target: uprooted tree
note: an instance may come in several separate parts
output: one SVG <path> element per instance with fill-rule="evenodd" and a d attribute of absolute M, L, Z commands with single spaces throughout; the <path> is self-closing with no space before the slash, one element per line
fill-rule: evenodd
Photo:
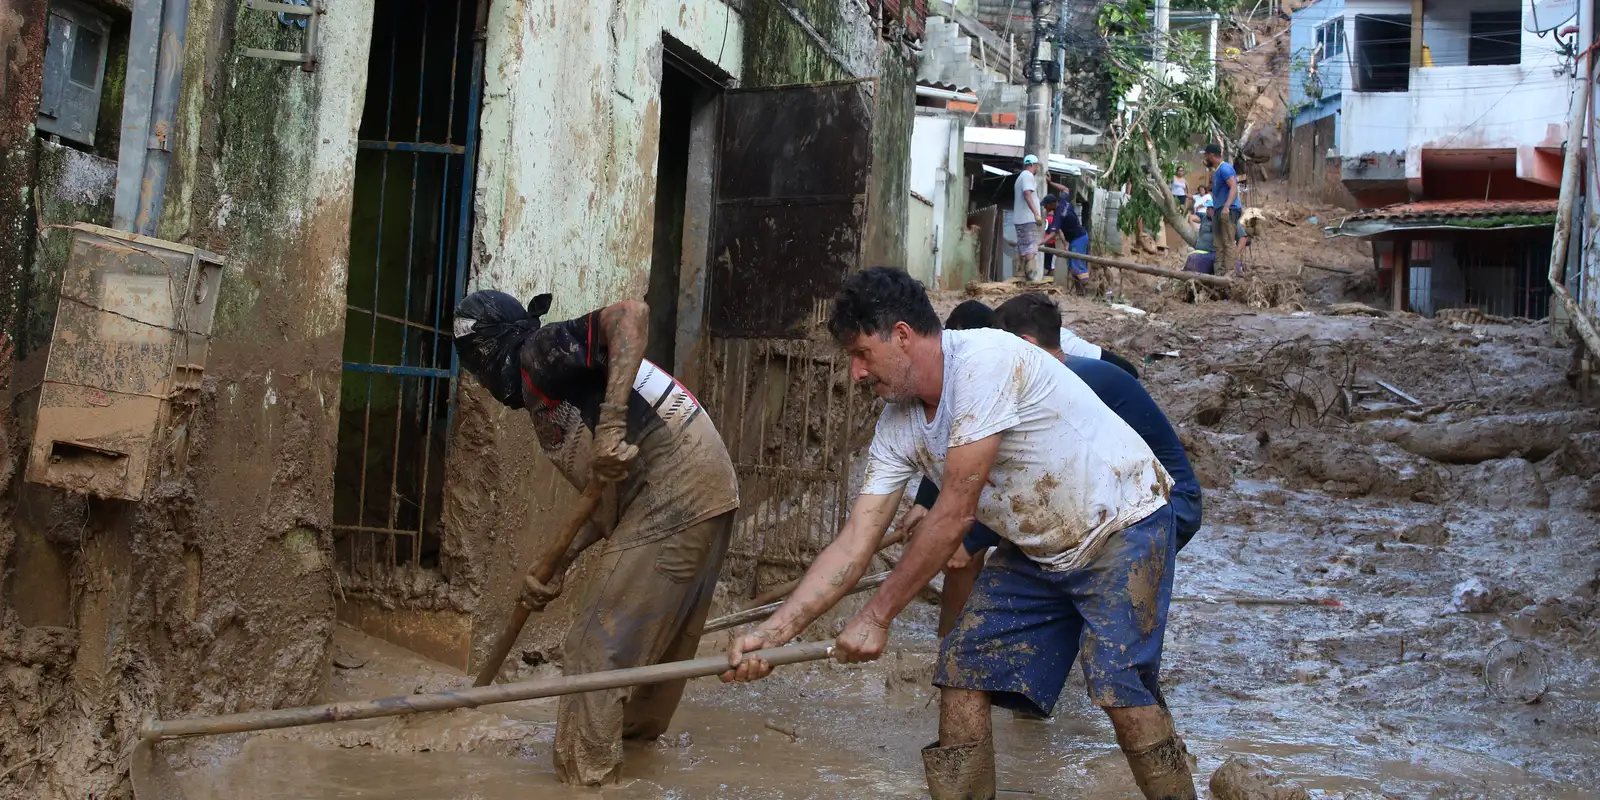
<path fill-rule="evenodd" d="M 1198 35 L 1186 32 L 1165 35 L 1159 43 L 1148 15 L 1150 0 L 1129 0 L 1125 3 L 1103 5 L 1097 18 L 1104 43 L 1105 65 L 1110 74 L 1115 114 L 1107 133 L 1112 147 L 1100 184 L 1112 188 L 1128 187 L 1129 195 L 1119 215 L 1120 228 L 1130 233 L 1140 221 L 1153 230 L 1163 220 L 1192 247 L 1197 235 L 1171 193 L 1170 182 L 1176 168 L 1176 155 L 1236 127 L 1237 115 L 1231 101 L 1231 80 L 1211 63 Z M 1232 0 L 1192 0 L 1173 5 L 1227 11 Z M 1164 46 L 1165 60 L 1158 61 L 1150 56 L 1157 46 Z"/>

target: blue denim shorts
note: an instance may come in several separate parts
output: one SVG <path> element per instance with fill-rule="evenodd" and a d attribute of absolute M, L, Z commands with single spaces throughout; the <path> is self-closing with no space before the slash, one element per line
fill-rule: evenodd
<path fill-rule="evenodd" d="M 1172 588 L 1176 548 L 1174 516 L 1170 504 L 1108 538 L 1096 560 L 1082 570 L 1047 572 L 1009 543 L 1002 543 L 986 564 L 952 632 L 942 641 L 934 685 L 989 692 L 994 705 L 1035 714 L 1049 715 L 1080 652 L 1091 701 L 1105 708 L 1158 705 L 1160 660 Z"/>

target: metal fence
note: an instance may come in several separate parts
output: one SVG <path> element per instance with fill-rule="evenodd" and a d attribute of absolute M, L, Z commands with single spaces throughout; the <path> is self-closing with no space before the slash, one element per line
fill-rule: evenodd
<path fill-rule="evenodd" d="M 367 92 L 356 163 L 334 512 L 335 549 L 347 586 L 393 579 L 399 567 L 436 567 L 445 447 L 457 371 L 451 333 L 454 304 L 463 294 L 470 254 L 472 177 L 482 85 L 482 44 L 474 35 L 479 15 L 476 0 L 399 0 L 375 16 Z"/>
<path fill-rule="evenodd" d="M 753 596 L 759 591 L 766 566 L 780 568 L 785 578 L 808 566 L 821 549 L 833 540 L 848 510 L 852 453 L 870 433 L 877 409 L 871 397 L 849 379 L 848 360 L 834 343 L 804 339 L 746 338 L 711 338 L 704 401 L 734 460 L 741 498 L 726 574 L 738 591 Z"/>

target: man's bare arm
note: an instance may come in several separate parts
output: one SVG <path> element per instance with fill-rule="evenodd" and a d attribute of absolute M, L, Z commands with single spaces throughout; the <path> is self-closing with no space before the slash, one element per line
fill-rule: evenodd
<path fill-rule="evenodd" d="M 1002 434 L 997 433 L 975 442 L 950 449 L 947 455 L 943 486 L 934 507 L 919 524 L 918 532 L 906 549 L 902 559 L 863 610 L 862 615 L 883 627 L 887 626 L 934 576 L 943 568 L 959 546 L 975 520 L 979 499 L 999 450 Z"/>
<path fill-rule="evenodd" d="M 1228 195 L 1222 207 L 1224 214 L 1229 213 L 1238 194 L 1238 180 L 1236 175 L 1227 179 Z"/>
<path fill-rule="evenodd" d="M 819 554 L 797 587 L 775 614 L 758 628 L 772 641 L 785 642 L 797 636 L 818 617 L 836 605 L 858 581 L 868 566 L 899 505 L 903 491 L 889 495 L 860 495 L 855 500 L 840 535 Z"/>

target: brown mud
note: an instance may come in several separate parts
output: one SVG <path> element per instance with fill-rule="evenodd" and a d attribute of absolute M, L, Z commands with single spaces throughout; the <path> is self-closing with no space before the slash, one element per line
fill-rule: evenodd
<path fill-rule="evenodd" d="M 1081 334 L 1141 364 L 1145 384 L 1180 428 L 1206 485 L 1204 530 L 1177 559 L 1176 596 L 1167 631 L 1162 685 L 1180 733 L 1197 762 L 1197 786 L 1231 756 L 1242 756 L 1321 797 L 1589 797 L 1600 776 L 1600 611 L 1600 516 L 1595 515 L 1597 437 L 1573 414 L 1587 407 L 1564 377 L 1568 351 L 1546 324 L 1466 326 L 1406 316 L 1338 316 L 1303 310 L 1252 310 L 1230 303 L 1184 304 L 1146 289 L 1123 296 L 1148 314 L 1118 311 L 1099 301 L 1064 298 L 1064 319 Z M 561 788 L 549 763 L 555 703 L 547 700 L 401 720 L 358 722 L 171 746 L 191 798 L 499 797 L 918 797 L 923 790 L 920 750 L 936 736 L 937 703 L 931 685 L 936 609 L 916 603 L 895 626 L 887 657 L 871 665 L 791 667 L 750 686 L 695 680 L 666 735 L 653 744 L 628 744 L 622 784 L 597 791 Z M 1040 722 L 995 714 L 1001 797 L 1137 797 L 1137 792 L 1108 723 L 1075 672 L 1052 719 Z M 1543 446 L 1499 457 L 1434 460 L 1376 434 L 1368 423 L 1385 420 L 1464 425 L 1537 413 L 1578 425 L 1553 453 Z M 468 677 L 342 628 L 335 632 L 335 662 L 360 667 L 334 670 L 329 697 L 354 698 L 462 686 Z M 1515 641 L 1543 671 L 1542 692 L 1509 692 L 1484 676 L 1492 647 Z M 1226 596 L 1333 599 L 1338 607 L 1205 603 Z M 1380 380 L 1421 401 L 1417 407 L 1370 388 Z M 721 651 L 732 631 L 705 637 L 700 655 Z M 523 665 L 519 677 L 553 673 L 553 664 Z M 808 634 L 825 637 L 839 621 L 835 613 Z M 941 314 L 963 298 L 939 297 Z"/>

